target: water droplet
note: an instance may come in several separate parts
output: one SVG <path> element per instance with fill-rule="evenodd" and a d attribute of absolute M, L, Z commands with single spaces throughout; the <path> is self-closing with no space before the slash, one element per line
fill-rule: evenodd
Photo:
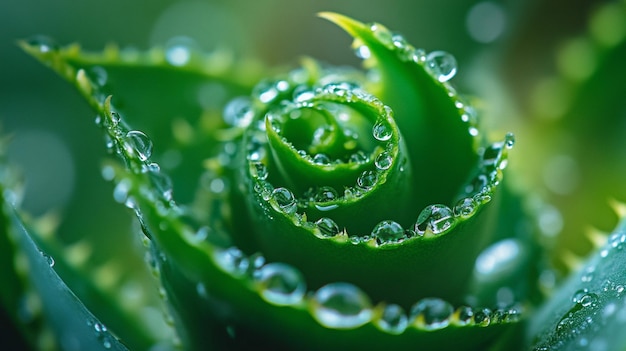
<path fill-rule="evenodd" d="M 318 220 L 315 223 L 320 231 L 321 234 L 326 237 L 333 237 L 339 234 L 340 232 L 339 226 L 331 219 L 326 217 L 323 217 Z"/>
<path fill-rule="evenodd" d="M 358 58 L 363 59 L 363 60 L 368 59 L 371 57 L 371 53 L 369 47 L 368 47 L 365 45 L 359 45 L 359 46 L 355 48 L 355 53 Z"/>
<path fill-rule="evenodd" d="M 404 332 L 408 326 L 408 318 L 404 310 L 401 306 L 395 304 L 385 305 L 381 318 L 376 321 L 377 325 L 383 330 L 395 335 L 400 334 Z"/>
<path fill-rule="evenodd" d="M 93 328 L 96 333 L 103 333 L 107 331 L 107 327 L 103 324 L 99 322 L 97 322 L 93 324 Z"/>
<path fill-rule="evenodd" d="M 191 59 L 191 49 L 195 44 L 193 40 L 187 37 L 177 37 L 173 38 L 167 43 L 165 51 L 165 58 L 168 63 L 174 66 L 183 66 L 187 64 Z"/>
<path fill-rule="evenodd" d="M 456 74 L 457 70 L 457 63 L 455 58 L 450 54 L 446 52 L 442 51 L 435 51 L 428 54 L 426 58 L 426 66 L 438 81 L 445 82 L 451 79 Z"/>
<path fill-rule="evenodd" d="M 485 327 L 489 325 L 491 321 L 491 310 L 487 308 L 485 308 L 474 311 L 473 318 L 476 325 Z"/>
<path fill-rule="evenodd" d="M 404 231 L 401 225 L 393 221 L 389 220 L 384 220 L 377 224 L 372 231 L 372 236 L 374 236 L 379 244 L 382 244 L 397 241 L 403 238 L 404 234 Z"/>
<path fill-rule="evenodd" d="M 129 131 L 126 135 L 126 137 L 128 144 L 137 155 L 141 161 L 145 161 L 151 157 L 153 146 L 152 142 L 149 137 L 140 131 L 135 130 Z"/>
<path fill-rule="evenodd" d="M 578 303 L 583 307 L 595 306 L 597 302 L 598 298 L 596 294 L 590 293 L 586 293 L 588 294 L 584 294 L 579 300 Z"/>
<path fill-rule="evenodd" d="M 36 47 L 40 53 L 46 53 L 59 50 L 59 45 L 54 41 L 50 38 L 43 36 L 37 36 L 28 40 L 27 43 L 31 46 Z"/>
<path fill-rule="evenodd" d="M 267 168 L 263 163 L 259 162 L 251 162 L 250 167 L 250 172 L 252 177 L 261 180 L 266 180 L 268 176 L 268 172 Z"/>
<path fill-rule="evenodd" d="M 474 215 L 477 209 L 477 205 L 473 198 L 465 198 L 458 201 L 453 210 L 455 216 L 466 219 Z"/>
<path fill-rule="evenodd" d="M 320 165 L 330 165 L 331 161 L 330 157 L 328 155 L 321 153 L 314 155 L 313 158 L 312 157 L 313 163 Z"/>
<path fill-rule="evenodd" d="M 393 162 L 393 159 L 391 155 L 390 155 L 386 152 L 381 152 L 383 153 L 379 154 L 375 160 L 375 165 L 378 169 L 382 170 L 386 170 L 390 168 Z"/>
<path fill-rule="evenodd" d="M 411 318 L 421 324 L 422 324 L 425 329 L 431 330 L 444 328 L 449 324 L 451 315 L 454 311 L 452 306 L 447 302 L 438 298 L 424 298 L 411 307 Z"/>
<path fill-rule="evenodd" d="M 225 250 L 217 251 L 215 254 L 215 259 L 218 265 L 228 272 L 241 275 L 247 273 L 250 263 L 248 259 L 241 250 L 235 247 L 231 247 Z"/>
<path fill-rule="evenodd" d="M 383 44 L 389 48 L 393 48 L 392 35 L 392 33 L 384 26 L 380 24 L 376 23 L 370 25 L 370 29 L 373 33 L 376 38 Z"/>
<path fill-rule="evenodd" d="M 234 99 L 229 101 L 224 108 L 223 113 L 223 118 L 225 122 L 231 126 L 243 128 L 247 127 L 251 123 L 254 116 L 254 111 L 253 111 L 250 99 L 246 97 L 238 97 Z"/>
<path fill-rule="evenodd" d="M 364 190 L 368 190 L 374 187 L 378 179 L 378 174 L 374 171 L 365 171 L 361 173 L 361 174 L 357 179 L 357 186 L 362 189 Z"/>
<path fill-rule="evenodd" d="M 258 270 L 254 275 L 255 280 L 260 284 L 263 289 L 261 293 L 265 300 L 276 305 L 291 305 L 299 303 L 303 298 L 306 291 L 306 286 L 301 273 L 290 265 L 279 263 L 269 263 Z"/>
<path fill-rule="evenodd" d="M 457 324 L 461 326 L 468 325 L 471 321 L 474 314 L 472 308 L 467 306 L 461 306 L 455 311 L 456 321 Z"/>
<path fill-rule="evenodd" d="M 53 267 L 55 263 L 55 261 L 53 257 L 47 254 L 42 251 L 40 251 L 40 253 L 50 267 Z"/>
<path fill-rule="evenodd" d="M 515 138 L 514 134 L 509 132 L 505 136 L 504 143 L 506 148 L 509 149 L 513 148 L 513 147 L 515 143 Z"/>
<path fill-rule="evenodd" d="M 453 226 L 455 219 L 453 215 L 453 211 L 448 207 L 444 205 L 435 204 L 426 207 L 419 215 L 415 227 L 415 231 L 418 233 L 424 233 L 428 230 L 434 234 L 439 234 L 444 232 Z"/>
<path fill-rule="evenodd" d="M 287 214 L 291 214 L 295 213 L 297 209 L 297 205 L 296 200 L 292 192 L 285 188 L 280 187 L 273 190 L 272 194 L 272 198 L 276 201 L 276 203 L 281 210 Z"/>
<path fill-rule="evenodd" d="M 382 122 L 377 122 L 373 127 L 373 134 L 374 138 L 380 141 L 386 141 L 392 138 L 392 130 L 386 123 Z"/>
<path fill-rule="evenodd" d="M 315 97 L 315 93 L 307 86 L 303 85 L 296 88 L 293 93 L 293 100 L 297 103 L 303 103 L 309 101 Z M 290 114 L 290 118 L 295 119 L 299 118 L 301 115 L 301 111 L 295 110 Z"/>
<path fill-rule="evenodd" d="M 314 201 L 322 203 L 326 202 L 335 201 L 338 196 L 338 194 L 334 188 L 327 186 L 323 186 L 316 190 L 314 197 Z"/>
<path fill-rule="evenodd" d="M 351 329 L 356 328 L 370 321 L 372 317 L 371 303 L 367 295 L 353 285 L 348 283 L 332 283 L 322 287 L 316 291 L 313 297 L 314 309 L 313 313 L 316 319 L 323 325 L 330 328 L 343 329 Z"/>

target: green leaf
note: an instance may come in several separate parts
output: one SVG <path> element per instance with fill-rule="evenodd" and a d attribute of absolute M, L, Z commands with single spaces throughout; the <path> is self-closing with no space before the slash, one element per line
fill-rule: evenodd
<path fill-rule="evenodd" d="M 623 332 L 626 312 L 625 298 L 626 280 L 623 273 L 626 269 L 626 233 L 626 224 L 622 218 L 622 222 L 608 239 L 605 245 L 599 248 L 554 294 L 537 312 L 529 322 L 528 339 L 534 350 L 540 351 L 549 350 L 578 350 L 582 349 L 623 350 L 626 346 L 626 337 Z"/>

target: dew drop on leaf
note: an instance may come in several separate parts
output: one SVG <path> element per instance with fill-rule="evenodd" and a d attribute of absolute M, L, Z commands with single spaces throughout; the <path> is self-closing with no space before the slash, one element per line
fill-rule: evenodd
<path fill-rule="evenodd" d="M 515 138 L 514 134 L 509 132 L 505 136 L 504 143 L 506 148 L 511 149 L 515 144 Z"/>
<path fill-rule="evenodd" d="M 481 326 L 487 326 L 490 324 L 491 320 L 491 312 L 488 308 L 485 308 L 474 311 L 473 317 L 474 321 L 475 324 Z"/>
<path fill-rule="evenodd" d="M 292 192 L 285 188 L 280 187 L 273 190 L 272 194 L 272 198 L 276 201 L 276 203 L 280 209 L 284 212 L 288 214 L 292 214 L 296 212 L 297 208 L 296 200 Z"/>
<path fill-rule="evenodd" d="M 453 212 L 448 206 L 436 204 L 427 206 L 419 215 L 415 227 L 415 231 L 418 233 L 425 233 L 428 229 L 434 234 L 440 234 L 452 227 L 455 222 L 455 219 L 453 215 Z"/>
<path fill-rule="evenodd" d="M 268 175 L 268 171 L 266 166 L 263 163 L 259 162 L 252 162 L 250 166 L 250 169 L 252 177 L 257 178 L 255 179 L 263 180 L 267 179 Z"/>
<path fill-rule="evenodd" d="M 320 231 L 321 234 L 326 237 L 333 237 L 339 234 L 340 230 L 338 225 L 331 219 L 326 217 L 321 217 L 323 218 L 318 219 L 315 223 Z"/>
<path fill-rule="evenodd" d="M 332 283 L 322 287 L 316 291 L 313 297 L 313 313 L 316 319 L 323 325 L 330 328 L 345 329 L 349 329 L 356 328 L 370 321 L 372 317 L 371 303 L 367 295 L 353 285 L 348 283 Z"/>
<path fill-rule="evenodd" d="M 147 135 L 140 131 L 133 130 L 126 133 L 126 140 L 128 144 L 134 151 L 141 161 L 145 161 L 151 157 L 153 148 L 153 143 Z"/>
<path fill-rule="evenodd" d="M 456 74 L 457 70 L 457 63 L 455 58 L 450 54 L 446 52 L 442 51 L 433 51 L 427 55 L 426 60 L 426 66 L 434 77 L 441 82 L 445 82 L 451 79 Z"/>
<path fill-rule="evenodd" d="M 382 170 L 386 170 L 390 168 L 392 164 L 393 160 L 392 156 L 385 152 L 380 153 L 375 160 L 375 165 L 378 169 Z"/>
<path fill-rule="evenodd" d="M 325 154 L 321 153 L 317 153 L 319 154 L 314 155 L 312 159 L 313 159 L 313 163 L 317 164 L 318 165 L 329 165 L 331 162 L 331 160 L 329 156 Z"/>
<path fill-rule="evenodd" d="M 460 306 L 455 312 L 456 320 L 457 324 L 462 326 L 470 323 L 474 314 L 472 308 L 468 306 Z"/>
<path fill-rule="evenodd" d="M 53 257 L 47 254 L 42 251 L 40 251 L 40 253 L 44 259 L 45 259 L 47 264 L 51 267 L 53 267 L 55 263 L 55 261 Z"/>
<path fill-rule="evenodd" d="M 400 334 L 404 332 L 408 326 L 408 318 L 404 310 L 401 306 L 395 304 L 385 305 L 381 318 L 376 321 L 377 325 L 382 329 L 392 334 Z"/>
<path fill-rule="evenodd" d="M 373 126 L 373 130 L 372 130 L 374 138 L 380 141 L 386 141 L 392 138 L 392 131 L 391 129 L 386 123 L 382 122 L 378 122 Z"/>
<path fill-rule="evenodd" d="M 423 298 L 411 307 L 411 319 L 423 323 L 424 328 L 431 330 L 445 328 L 450 322 L 450 317 L 454 311 L 452 306 L 447 302 L 438 298 Z"/>
<path fill-rule="evenodd" d="M 314 197 L 314 201 L 318 202 L 319 203 L 323 203 L 333 201 L 337 199 L 338 195 L 337 191 L 333 188 L 328 186 L 323 186 L 316 190 Z"/>
<path fill-rule="evenodd" d="M 362 189 L 365 190 L 369 190 L 374 187 L 378 179 L 378 175 L 376 172 L 372 171 L 363 171 L 357 179 L 357 186 Z"/>
<path fill-rule="evenodd" d="M 281 263 L 269 263 L 255 272 L 254 277 L 257 282 L 261 285 L 262 289 L 261 294 L 268 302 L 278 305 L 291 305 L 299 303 L 303 298 L 306 292 L 306 287 L 304 279 L 299 271 L 289 265 Z"/>
<path fill-rule="evenodd" d="M 372 231 L 372 236 L 374 236 L 379 244 L 387 243 L 396 241 L 403 238 L 404 234 L 404 231 L 401 225 L 391 220 L 384 220 L 377 224 Z"/>
<path fill-rule="evenodd" d="M 474 215 L 477 209 L 477 204 L 474 199 L 470 197 L 471 198 L 465 198 L 458 201 L 453 210 L 454 215 L 460 218 L 465 218 L 463 219 L 469 218 Z"/>

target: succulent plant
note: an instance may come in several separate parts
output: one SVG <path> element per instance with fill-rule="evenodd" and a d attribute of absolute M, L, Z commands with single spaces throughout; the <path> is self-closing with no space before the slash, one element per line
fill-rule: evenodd
<path fill-rule="evenodd" d="M 114 184 L 113 197 L 135 219 L 131 230 L 111 223 L 111 239 L 100 263 L 89 262 L 88 256 L 99 248 L 86 239 L 64 244 L 55 237 L 55 215 L 33 218 L 19 209 L 20 176 L 5 162 L 0 179 L 4 197 L 2 219 L 2 303 L 33 348 L 75 350 L 187 350 L 404 349 L 439 350 L 624 350 L 626 339 L 620 331 L 626 322 L 626 257 L 626 230 L 622 222 L 607 239 L 596 238 L 598 249 L 554 289 L 553 251 L 533 224 L 542 214 L 528 209 L 529 195 L 509 183 L 508 156 L 515 162 L 514 133 L 493 136 L 481 123 L 479 110 L 449 82 L 458 70 L 453 56 L 443 51 L 425 52 L 379 23 L 366 24 L 335 13 L 320 14 L 354 38 L 353 48 L 366 70 L 330 66 L 306 57 L 298 67 L 287 72 L 235 59 L 219 51 L 207 55 L 192 49 L 183 41 L 144 52 L 109 47 L 100 53 L 85 52 L 77 45 L 62 47 L 42 37 L 20 42 L 22 48 L 73 85 L 96 113 L 96 126 L 102 130 L 109 156 L 102 165 L 102 177 Z M 597 100 L 583 96 L 600 82 L 578 80 L 580 109 L 596 106 Z M 623 57 L 623 37 L 604 46 L 606 57 Z M 596 71 L 599 76 L 618 63 L 607 58 Z M 612 201 L 618 216 L 626 216 L 626 206 Z M 616 181 L 615 197 L 623 190 Z"/>

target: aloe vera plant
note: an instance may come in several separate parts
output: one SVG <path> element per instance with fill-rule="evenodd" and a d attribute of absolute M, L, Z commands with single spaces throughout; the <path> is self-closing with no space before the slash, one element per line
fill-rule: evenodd
<path fill-rule="evenodd" d="M 365 70 L 328 66 L 308 57 L 290 71 L 263 69 L 248 62 L 238 62 L 220 52 L 202 54 L 181 43 L 144 52 L 126 51 L 111 46 L 101 53 L 87 53 L 76 45 L 61 47 L 43 38 L 20 42 L 22 48 L 73 85 L 93 110 L 110 156 L 102 165 L 102 177 L 114 184 L 113 197 L 136 219 L 132 230 L 120 230 L 144 244 L 138 249 L 113 247 L 105 261 L 93 267 L 87 261 L 94 244 L 82 239 L 69 246 L 54 240 L 54 217 L 31 218 L 16 207 L 21 182 L 11 167 L 3 167 L 2 258 L 2 302 L 34 348 L 78 350 L 134 349 L 157 350 L 309 349 L 538 350 L 623 350 L 626 340 L 620 331 L 626 322 L 623 295 L 626 285 L 625 230 L 620 223 L 605 243 L 554 292 L 545 287 L 554 274 L 550 264 L 550 248 L 539 237 L 523 193 L 508 184 L 508 156 L 516 152 L 514 135 L 506 132 L 494 139 L 481 125 L 477 109 L 449 83 L 457 71 L 455 57 L 442 51 L 425 52 L 408 43 L 402 36 L 377 23 L 366 24 L 335 13 L 320 14 L 352 36 L 354 51 L 364 62 Z M 614 201 L 617 214 L 624 217 L 624 206 Z M 606 51 L 624 50 L 617 42 Z"/>

